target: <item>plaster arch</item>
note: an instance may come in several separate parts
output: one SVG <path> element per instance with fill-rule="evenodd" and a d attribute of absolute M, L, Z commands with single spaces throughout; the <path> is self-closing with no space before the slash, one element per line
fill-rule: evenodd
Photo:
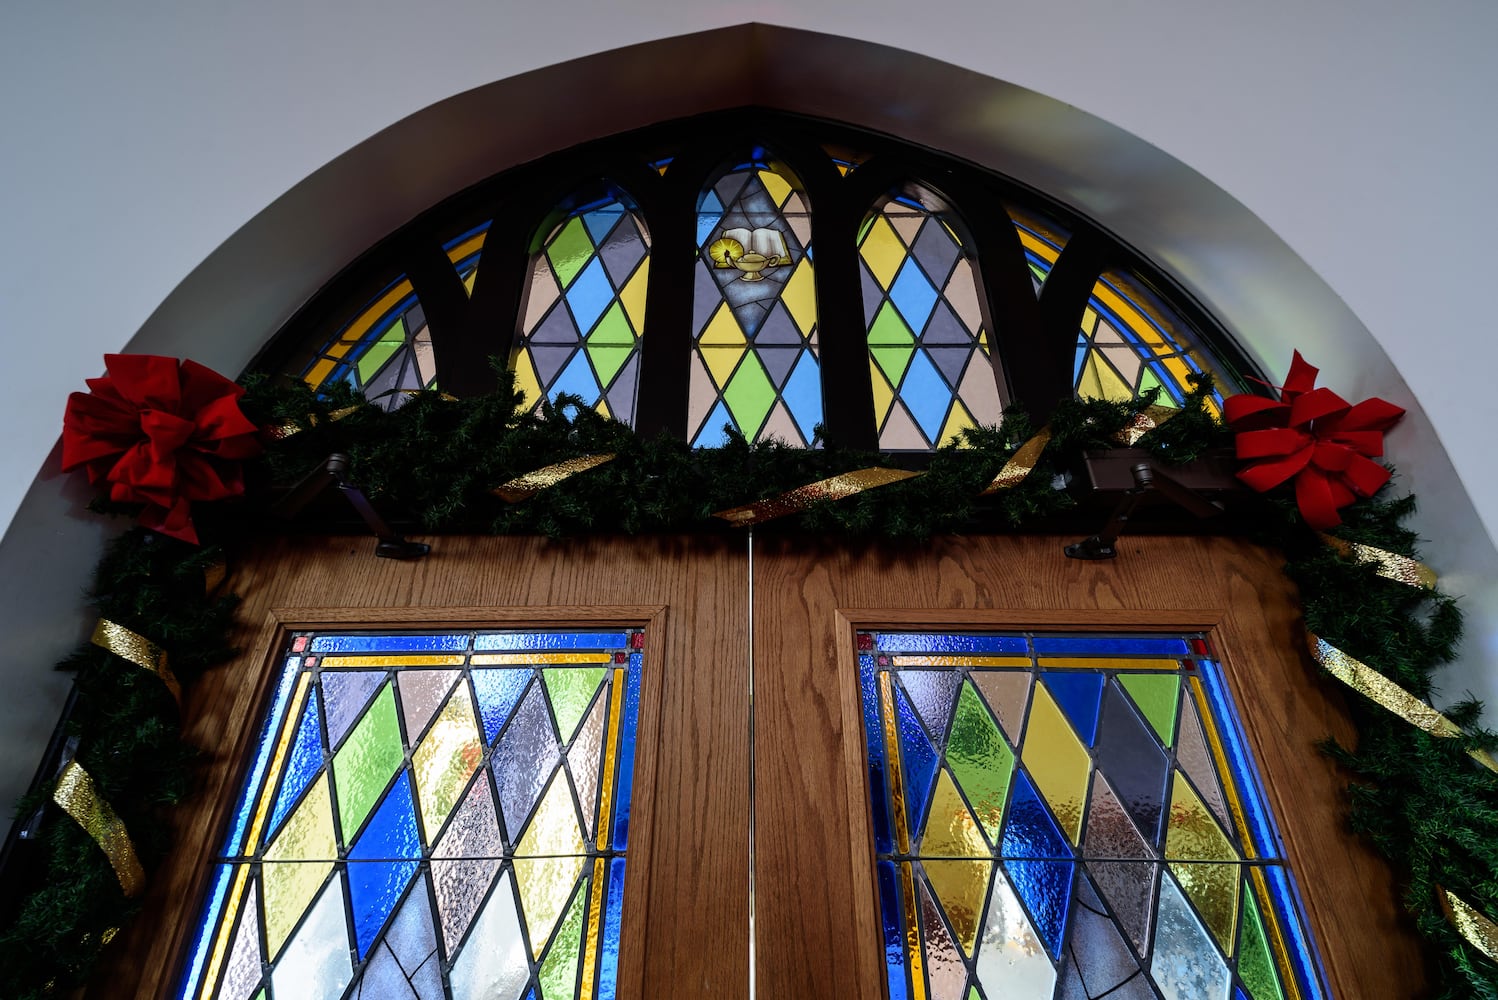
<path fill-rule="evenodd" d="M 1045 192 L 1093 219 L 1168 272 L 1222 322 L 1249 356 L 1271 375 L 1283 375 L 1294 348 L 1305 348 L 1350 398 L 1380 394 L 1412 410 L 1389 443 L 1407 486 L 1422 492 L 1429 557 L 1455 592 L 1469 595 L 1469 656 L 1446 678 L 1445 689 L 1458 695 L 1464 688 L 1498 702 L 1498 680 L 1481 661 L 1483 648 L 1498 632 L 1498 554 L 1440 439 L 1382 346 L 1329 285 L 1252 211 L 1194 168 L 1118 126 L 1058 100 L 958 65 L 875 43 L 811 31 L 750 23 L 647 41 L 524 72 L 447 97 L 386 126 L 309 174 L 237 229 L 176 285 L 121 350 L 191 357 L 218 370 L 237 373 L 300 305 L 366 248 L 442 198 L 510 166 L 589 139 L 668 119 L 751 103 L 846 122 L 955 154 Z M 81 511 L 82 486 L 55 474 L 55 453 L 33 484 L 0 547 L 0 626 L 10 632 L 17 694 L 0 706 L 0 797 L 13 798 L 29 778 L 67 689 L 47 668 L 76 639 L 83 620 L 76 595 L 109 528 Z M 46 564 L 40 580 L 14 570 Z"/>

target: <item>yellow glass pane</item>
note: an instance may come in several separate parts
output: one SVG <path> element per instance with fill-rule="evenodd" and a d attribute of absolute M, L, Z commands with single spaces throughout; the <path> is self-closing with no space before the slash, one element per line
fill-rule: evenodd
<path fill-rule="evenodd" d="M 523 394 L 522 406 L 526 408 L 535 406 L 542 397 L 541 387 L 528 351 L 522 350 L 516 353 L 512 366 L 515 373 L 515 388 Z"/>
<path fill-rule="evenodd" d="M 954 933 L 967 956 L 972 957 L 992 863 L 985 860 L 930 860 L 921 862 L 928 879 L 951 923 Z"/>
<path fill-rule="evenodd" d="M 739 325 L 726 301 L 718 309 L 704 331 L 699 341 L 703 358 L 717 385 L 721 388 L 729 379 L 742 356 L 746 340 Z"/>
<path fill-rule="evenodd" d="M 817 318 L 814 285 L 814 275 L 812 261 L 808 258 L 803 258 L 797 265 L 781 294 L 781 299 L 795 322 L 803 338 L 809 337 L 815 326 Z"/>
<path fill-rule="evenodd" d="M 922 857 L 947 857 L 968 858 L 989 856 L 988 848 L 975 818 L 967 807 L 948 771 L 943 768 L 939 773 L 919 852 Z"/>
<path fill-rule="evenodd" d="M 649 259 L 647 256 L 622 290 L 619 297 L 629 321 L 637 337 L 643 332 L 644 326 L 646 295 L 648 280 Z"/>
<path fill-rule="evenodd" d="M 337 857 L 328 777 L 325 771 L 317 780 L 264 855 L 262 874 L 267 951 L 270 957 L 277 955 L 294 927 L 317 893 Z"/>
<path fill-rule="evenodd" d="M 882 289 L 887 290 L 906 255 L 906 249 L 882 214 L 871 225 L 860 249 L 860 254 Z"/>
<path fill-rule="evenodd" d="M 872 358 L 869 361 L 875 408 L 876 426 L 882 426 L 894 398 L 894 391 Z"/>
<path fill-rule="evenodd" d="M 783 207 L 792 190 L 788 182 L 780 175 L 772 170 L 762 169 L 758 171 L 758 175 L 777 208 Z"/>
<path fill-rule="evenodd" d="M 1104 359 L 1101 351 L 1092 348 L 1088 354 L 1077 390 L 1077 395 L 1082 398 L 1098 399 L 1116 402 L 1127 402 L 1133 399 L 1133 391 Z"/>
<path fill-rule="evenodd" d="M 604 858 L 597 858 L 594 863 L 593 874 L 589 887 L 589 904 L 586 940 L 583 947 L 581 984 L 578 996 L 584 998 L 593 998 L 593 987 L 595 978 L 605 889 L 604 881 L 606 868 Z"/>
<path fill-rule="evenodd" d="M 1061 827 L 1073 846 L 1079 842 L 1091 762 L 1085 748 L 1071 729 L 1053 698 L 1042 683 L 1037 683 L 1023 743 L 1022 758 L 1036 785 L 1049 804 Z"/>
<path fill-rule="evenodd" d="M 1029 667 L 1032 662 L 1029 657 L 1008 656 L 956 655 L 897 655 L 890 658 L 895 667 Z"/>
<path fill-rule="evenodd" d="M 1023 246 L 1053 266 L 1059 252 L 1049 244 L 1023 229 L 1017 229 L 1018 233 Z"/>
<path fill-rule="evenodd" d="M 1236 924 L 1239 884 L 1239 864 L 1203 862 L 1237 862 L 1239 857 L 1206 806 L 1190 787 L 1183 774 L 1177 769 L 1174 779 L 1166 840 L 1166 856 L 1177 879 L 1198 910 L 1225 953 L 1231 957 L 1236 940 Z"/>
<path fill-rule="evenodd" d="M 611 653 L 579 652 L 537 652 L 473 654 L 470 661 L 473 666 L 503 666 L 526 665 L 610 663 L 613 658 Z"/>
<path fill-rule="evenodd" d="M 554 930 L 556 922 L 572 895 L 573 889 L 588 860 L 582 855 L 586 849 L 565 771 L 559 769 L 555 773 L 515 853 L 514 869 L 523 911 L 530 931 L 533 956 L 539 957 Z"/>
<path fill-rule="evenodd" d="M 455 264 L 483 248 L 488 230 L 485 231 L 473 236 L 449 250 L 447 254 L 451 262 Z"/>
<path fill-rule="evenodd" d="M 911 862 L 900 862 L 902 880 L 905 923 L 906 948 L 912 977 L 912 1000 L 925 1000 L 923 965 L 923 956 L 916 912 L 915 887 Z"/>
<path fill-rule="evenodd" d="M 892 810 L 899 853 L 909 853 L 910 839 L 900 767 L 888 767 Z M 885 672 L 879 674 L 880 692 L 887 759 L 893 761 L 900 760 L 899 742 L 890 675 Z"/>
<path fill-rule="evenodd" d="M 461 666 L 464 662 L 464 655 L 410 655 L 326 656 L 320 662 L 322 669 L 347 668 L 429 666 Z"/>
<path fill-rule="evenodd" d="M 1165 670 L 1177 670 L 1180 662 L 1172 658 L 1161 657 L 1157 658 L 1069 657 L 1043 657 L 1038 659 L 1038 664 L 1041 669 L 1056 668 L 1073 668 L 1073 667 L 1127 671 L 1148 670 L 1158 671 Z"/>
<path fill-rule="evenodd" d="M 335 362 L 325 359 L 317 362 L 304 378 L 305 383 L 314 388 L 320 386 L 336 366 Z"/>
<path fill-rule="evenodd" d="M 938 446 L 955 445 L 967 447 L 962 436 L 962 432 L 975 426 L 972 416 L 960 400 L 954 400 L 951 410 L 938 438 Z"/>
<path fill-rule="evenodd" d="M 616 765 L 616 754 L 619 741 L 620 717 L 623 690 L 625 686 L 626 672 L 623 668 L 616 668 L 613 673 L 608 732 L 605 748 L 605 756 L 599 807 L 596 824 L 596 842 L 599 850 L 607 849 L 611 832 L 612 798 Z"/>
<path fill-rule="evenodd" d="M 1254 897 L 1257 901 L 1278 970 L 1281 984 L 1286 989 L 1286 1000 L 1301 1000 L 1302 995 L 1292 966 L 1284 933 L 1274 909 L 1271 905 L 1267 881 L 1261 868 L 1257 866 L 1248 867 Z"/>
<path fill-rule="evenodd" d="M 411 758 L 425 830 L 437 831 L 462 794 L 470 777 L 479 764 L 483 750 L 466 684 L 458 686 Z"/>

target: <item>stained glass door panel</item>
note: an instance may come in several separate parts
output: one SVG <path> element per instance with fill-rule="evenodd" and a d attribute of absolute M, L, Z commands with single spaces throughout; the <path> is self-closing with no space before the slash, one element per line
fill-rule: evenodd
<path fill-rule="evenodd" d="M 223 1000 L 367 998 L 425 1000 L 602 1000 L 615 994 L 645 634 L 639 629 L 581 631 L 303 632 L 290 636 L 265 724 L 209 889 L 208 902 L 180 996 Z"/>
<path fill-rule="evenodd" d="M 1326 996 L 1291 877 L 1222 673 L 1203 635 L 1085 635 L 859 632 L 859 664 L 881 918 L 889 1000 L 1082 1000 L 1283 1000 Z"/>

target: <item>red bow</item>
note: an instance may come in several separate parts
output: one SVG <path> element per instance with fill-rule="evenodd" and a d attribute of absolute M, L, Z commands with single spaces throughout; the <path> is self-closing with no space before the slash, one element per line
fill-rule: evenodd
<path fill-rule="evenodd" d="M 140 523 L 159 532 L 196 544 L 198 540 L 190 515 L 191 501 L 223 499 L 244 493 L 241 462 L 261 452 L 256 426 L 240 411 L 237 401 L 245 390 L 198 363 L 153 355 L 106 355 L 106 377 L 87 380 L 91 393 L 71 393 L 64 419 L 62 467 L 65 472 L 84 465 L 92 484 L 108 483 L 113 501 L 145 504 Z"/>
<path fill-rule="evenodd" d="M 1389 480 L 1390 471 L 1372 459 L 1383 455 L 1383 433 L 1402 417 L 1405 410 L 1377 397 L 1352 405 L 1327 388 L 1313 388 L 1319 370 L 1305 362 L 1297 350 L 1278 402 L 1262 397 L 1238 394 L 1225 400 L 1225 416 L 1236 434 L 1237 458 L 1254 463 L 1236 473 L 1239 479 L 1262 493 L 1294 477 L 1297 504 L 1308 525 L 1324 531 L 1340 523 L 1337 510 L 1358 498 L 1371 496 Z"/>

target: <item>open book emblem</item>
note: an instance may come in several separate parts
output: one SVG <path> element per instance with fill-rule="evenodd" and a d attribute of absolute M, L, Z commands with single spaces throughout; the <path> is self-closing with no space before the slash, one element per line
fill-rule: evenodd
<path fill-rule="evenodd" d="M 742 272 L 741 279 L 747 281 L 764 280 L 760 272 L 791 262 L 784 236 L 777 230 L 770 228 L 749 229 L 745 228 L 724 229 L 722 236 L 710 245 L 707 252 L 716 269 L 734 268 Z"/>

